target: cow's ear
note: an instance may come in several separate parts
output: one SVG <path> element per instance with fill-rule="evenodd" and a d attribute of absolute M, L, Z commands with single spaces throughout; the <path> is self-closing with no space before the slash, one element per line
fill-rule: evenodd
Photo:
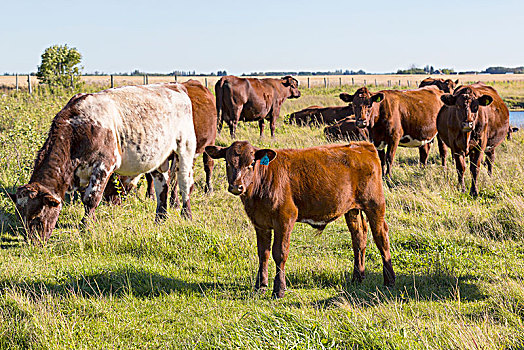
<path fill-rule="evenodd" d="M 451 106 L 455 105 L 456 99 L 452 94 L 445 94 L 440 97 L 441 101 L 446 105 Z"/>
<path fill-rule="evenodd" d="M 487 106 L 491 104 L 493 102 L 493 98 L 491 96 L 487 95 L 482 95 L 478 100 L 480 105 L 483 106 Z"/>
<path fill-rule="evenodd" d="M 44 202 L 44 204 L 53 207 L 57 207 L 60 203 L 60 199 L 49 193 L 46 193 L 43 198 Z"/>
<path fill-rule="evenodd" d="M 351 95 L 347 93 L 341 93 L 339 96 L 340 99 L 345 102 L 350 103 L 353 101 L 354 95 Z"/>
<path fill-rule="evenodd" d="M 255 152 L 255 161 L 260 160 L 260 164 L 263 165 L 267 165 L 273 160 L 274 160 L 277 155 L 275 151 L 270 149 L 262 149 Z"/>
<path fill-rule="evenodd" d="M 376 103 L 383 101 L 384 99 L 384 94 L 379 92 L 380 93 L 377 93 L 373 95 L 372 94 L 371 101 L 374 102 L 378 102 Z"/>
<path fill-rule="evenodd" d="M 228 147 L 212 146 L 206 146 L 205 151 L 210 157 L 214 159 L 225 158 Z"/>
<path fill-rule="evenodd" d="M 287 77 L 282 77 L 281 79 L 281 83 L 286 87 L 290 86 L 291 85 L 291 81 L 290 77 L 286 76 Z"/>
<path fill-rule="evenodd" d="M 458 85 L 459 83 L 459 79 L 457 79 L 456 81 L 455 79 L 455 84 Z"/>

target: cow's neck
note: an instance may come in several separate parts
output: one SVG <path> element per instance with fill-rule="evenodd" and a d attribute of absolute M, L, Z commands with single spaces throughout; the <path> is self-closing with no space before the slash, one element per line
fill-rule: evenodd
<path fill-rule="evenodd" d="M 37 155 L 33 172 L 29 183 L 35 182 L 44 186 L 63 199 L 72 181 L 74 169 L 71 159 L 71 145 L 73 133 L 71 125 L 68 122 L 57 117 L 53 122 L 47 139 Z"/>

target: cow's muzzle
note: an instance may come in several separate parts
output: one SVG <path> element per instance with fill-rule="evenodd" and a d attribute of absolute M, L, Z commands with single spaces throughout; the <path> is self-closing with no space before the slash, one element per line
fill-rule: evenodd
<path fill-rule="evenodd" d="M 356 120 L 356 123 L 357 127 L 361 128 L 365 128 L 369 125 L 368 124 L 366 120 L 358 119 L 360 120 Z"/>
<path fill-rule="evenodd" d="M 462 131 L 467 132 L 469 132 L 473 130 L 473 122 L 462 122 L 461 127 L 462 125 Z"/>
<path fill-rule="evenodd" d="M 243 185 L 229 185 L 228 190 L 231 193 L 235 195 L 239 195 L 243 193 L 244 192 L 244 188 Z"/>

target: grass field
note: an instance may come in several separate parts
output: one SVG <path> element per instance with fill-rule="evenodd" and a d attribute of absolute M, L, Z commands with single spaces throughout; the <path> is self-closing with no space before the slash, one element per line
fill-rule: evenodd
<path fill-rule="evenodd" d="M 24 244 L 11 200 L 0 196 L 0 348 L 60 349 L 65 348 L 186 348 L 307 349 L 311 348 L 396 349 L 523 349 L 524 343 L 524 137 L 522 131 L 499 147 L 492 178 L 483 167 L 479 179 L 480 196 L 476 200 L 458 191 L 456 173 L 450 159 L 447 169 L 442 167 L 434 148 L 426 168 L 417 166 L 418 151 L 399 148 L 389 186 L 385 186 L 393 265 L 398 278 L 395 289 L 382 287 L 381 258 L 369 235 L 367 254 L 366 279 L 360 286 L 349 282 L 354 262 L 350 238 L 343 218 L 329 225 L 322 235 L 316 235 L 311 227 L 297 223 L 292 234 L 290 254 L 286 268 L 289 290 L 283 300 L 270 299 L 271 282 L 267 295 L 252 295 L 257 265 L 255 231 L 244 213 L 240 199 L 227 193 L 224 162 L 218 161 L 213 178 L 215 193 L 203 195 L 204 173 L 199 159 L 195 171 L 196 188 L 192 198 L 193 222 L 184 221 L 173 209 L 166 223 L 154 225 L 155 202 L 144 199 L 143 185 L 138 196 L 129 196 L 122 206 L 101 205 L 97 210 L 98 220 L 85 231 L 77 229 L 84 210 L 78 201 L 65 206 L 51 240 L 44 249 Z M 74 92 L 51 94 L 41 90 L 34 94 L 7 92 L 0 96 L 0 186 L 10 191 L 29 180 L 35 153 L 45 139 L 51 120 Z M 301 128 L 283 123 L 280 118 L 275 139 L 259 139 L 257 123 L 239 125 L 237 136 L 263 148 L 305 147 L 327 143 L 320 129 Z M 341 104 L 336 95 L 353 87 L 303 90 L 301 99 L 284 102 L 281 115 L 315 104 L 328 105 Z M 523 99 L 524 87 L 516 83 L 496 83 L 497 88 Z M 217 144 L 230 145 L 227 131 L 218 137 Z M 270 262 L 270 282 L 274 274 L 274 263 Z"/>

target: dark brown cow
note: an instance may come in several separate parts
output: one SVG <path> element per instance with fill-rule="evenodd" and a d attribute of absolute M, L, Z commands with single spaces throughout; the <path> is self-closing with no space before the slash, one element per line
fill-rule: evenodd
<path fill-rule="evenodd" d="M 264 120 L 268 119 L 270 123 L 271 135 L 273 138 L 276 125 L 276 121 L 279 116 L 282 103 L 288 98 L 296 98 L 300 97 L 300 92 L 298 88 L 298 81 L 291 76 L 287 76 L 280 79 L 268 78 L 264 79 L 248 78 L 241 78 L 233 76 L 225 76 L 218 81 L 215 86 L 217 105 L 218 127 L 219 133 L 221 129 L 224 120 L 229 126 L 231 137 L 235 138 L 237 124 L 239 120 L 246 121 L 258 121 L 260 129 L 260 136 L 262 136 L 264 127 Z"/>
<path fill-rule="evenodd" d="M 506 138 L 509 128 L 509 111 L 495 89 L 482 83 L 460 86 L 451 94 L 442 95 L 441 99 L 445 104 L 441 109 L 437 118 L 437 125 L 440 139 L 451 149 L 457 167 L 459 186 L 465 191 L 464 177 L 465 165 L 465 157 L 470 156 L 470 169 L 472 176 L 470 195 L 478 197 L 477 180 L 482 158 L 482 153 L 486 153 L 488 172 L 491 175 L 495 154 L 495 148 Z M 445 165 L 445 152 L 442 163 Z"/>
<path fill-rule="evenodd" d="M 249 218 L 255 227 L 257 238 L 259 265 L 255 289 L 264 290 L 268 284 L 268 261 L 271 248 L 271 231 L 274 231 L 272 255 L 276 265 L 276 273 L 273 290 L 273 297 L 282 297 L 286 288 L 285 275 L 285 264 L 289 254 L 290 234 L 296 222 L 306 223 L 319 230 L 323 230 L 327 224 L 344 215 L 351 234 L 354 253 L 354 265 L 353 280 L 360 281 L 364 278 L 364 267 L 367 232 L 367 226 L 361 212 L 366 213 L 375 241 L 382 256 L 384 284 L 394 286 L 395 276 L 392 266 L 389 245 L 388 226 L 384 220 L 385 206 L 379 159 L 373 145 L 367 142 L 356 142 L 345 145 L 330 145 L 298 150 L 288 149 L 278 150 L 254 148 L 248 141 L 236 141 L 229 147 L 208 146 L 205 151 L 213 158 L 225 158 L 227 165 L 228 191 L 235 195 L 239 195 Z"/>
<path fill-rule="evenodd" d="M 301 126 L 312 125 L 331 125 L 349 116 L 353 115 L 353 109 L 352 104 L 348 106 L 334 106 L 330 107 L 312 106 L 302 110 L 292 113 L 287 121 L 290 123 L 294 123 Z"/>
<path fill-rule="evenodd" d="M 196 155 L 203 154 L 203 158 L 204 170 L 206 174 L 206 183 L 204 190 L 206 193 L 212 191 L 211 177 L 214 165 L 214 161 L 204 151 L 206 146 L 215 144 L 217 124 L 217 115 L 214 96 L 205 86 L 198 81 L 194 80 L 190 80 L 181 84 L 187 89 L 187 93 L 191 101 L 193 114 L 193 121 L 196 138 Z M 133 179 L 120 176 L 115 185 L 114 181 L 109 181 L 104 193 L 104 198 L 109 202 L 115 204 L 119 204 L 121 200 L 120 193 L 128 193 L 136 187 L 136 183 L 129 182 Z M 177 187 L 177 180 L 176 173 L 170 175 L 172 187 L 171 188 L 171 205 L 179 206 Z M 153 197 L 154 188 L 151 174 L 146 174 L 147 184 L 146 197 Z"/>
<path fill-rule="evenodd" d="M 347 117 L 332 125 L 324 128 L 324 133 L 327 139 L 332 141 L 343 140 L 360 141 L 365 141 L 369 140 L 369 133 L 367 128 L 359 128 L 356 124 L 356 120 L 352 117 Z"/>
<path fill-rule="evenodd" d="M 434 78 L 429 77 L 425 79 L 419 84 L 419 88 L 427 86 L 431 86 L 434 85 L 436 86 L 441 90 L 447 93 L 452 93 L 457 84 L 458 84 L 459 80 L 453 81 L 450 79 L 443 80 L 445 79 L 439 78 L 436 79 Z"/>
<path fill-rule="evenodd" d="M 392 163 L 398 146 L 419 148 L 421 164 L 426 165 L 431 143 L 437 134 L 436 123 L 436 117 L 442 105 L 440 98 L 444 93 L 435 86 L 430 86 L 412 90 L 384 90 L 372 93 L 365 87 L 359 88 L 353 96 L 346 93 L 340 94 L 340 98 L 346 102 L 352 102 L 357 126 L 363 128 L 368 128 L 370 138 L 377 148 L 381 160 L 384 176 L 390 176 Z"/>

